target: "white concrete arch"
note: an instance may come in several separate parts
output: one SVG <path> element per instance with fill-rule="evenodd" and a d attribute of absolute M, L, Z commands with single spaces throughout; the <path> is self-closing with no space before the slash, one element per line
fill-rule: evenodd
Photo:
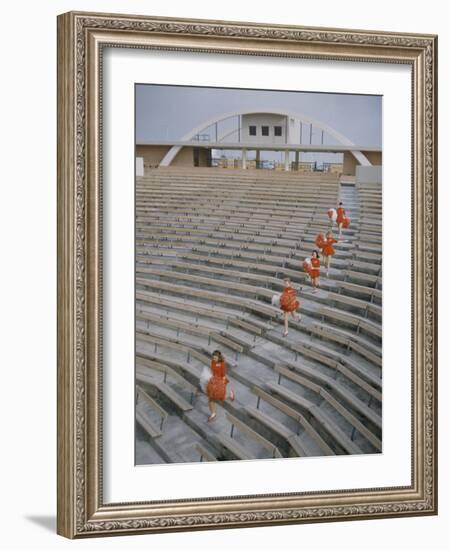
<path fill-rule="evenodd" d="M 323 130 L 327 133 L 335 138 L 341 145 L 357 146 L 345 136 L 336 130 L 324 123 L 320 121 L 307 116 L 302 113 L 289 111 L 275 110 L 271 108 L 260 108 L 254 111 L 232 111 L 210 118 L 191 130 L 182 137 L 181 141 L 190 141 L 194 136 L 213 124 L 224 120 L 234 116 L 239 116 L 249 114 L 265 113 L 266 114 L 273 114 L 296 118 L 303 122 L 310 124 Z M 169 166 L 183 146 L 172 146 L 161 161 L 160 166 Z M 371 163 L 361 151 L 355 149 L 350 151 L 358 162 L 363 166 L 371 166 Z"/>

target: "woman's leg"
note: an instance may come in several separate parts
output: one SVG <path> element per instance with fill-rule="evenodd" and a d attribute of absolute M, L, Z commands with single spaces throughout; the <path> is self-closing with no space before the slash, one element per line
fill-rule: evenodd
<path fill-rule="evenodd" d="M 234 391 L 230 388 L 226 391 L 227 394 L 225 398 L 226 400 L 227 398 L 230 399 L 232 402 L 235 398 L 235 394 Z"/>
<path fill-rule="evenodd" d="M 284 311 L 284 335 L 287 335 L 288 333 L 288 312 L 286 311 Z"/>
<path fill-rule="evenodd" d="M 339 230 L 339 237 L 341 237 L 343 223 L 342 222 L 338 224 Z"/>
<path fill-rule="evenodd" d="M 331 257 L 330 255 L 326 257 L 327 276 L 329 277 L 330 267 L 331 261 Z"/>
<path fill-rule="evenodd" d="M 209 404 L 209 409 L 211 413 L 208 419 L 208 421 L 210 421 L 214 419 L 216 415 L 216 404 L 214 400 L 209 399 L 208 406 Z"/>

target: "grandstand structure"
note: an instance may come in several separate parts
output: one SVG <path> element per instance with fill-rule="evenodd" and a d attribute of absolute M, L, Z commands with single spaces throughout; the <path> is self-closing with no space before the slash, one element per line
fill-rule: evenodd
<path fill-rule="evenodd" d="M 295 457 L 375 453 L 382 452 L 382 185 L 376 181 L 343 180 L 333 173 L 204 168 L 175 166 L 149 169 L 136 180 L 136 464 L 151 464 L 230 460 L 271 459 Z M 336 206 L 341 199 L 352 222 L 337 245 L 328 278 L 322 268 L 319 291 L 314 294 L 301 265 L 312 253 L 316 235 L 329 229 L 328 209 Z M 201 370 L 210 363 L 214 349 L 222 350 L 236 399 L 218 403 L 216 422 L 208 423 L 208 401 L 200 386 Z M 284 337 L 282 312 L 272 304 L 272 297 L 282 291 L 284 275 L 290 278 L 300 300 L 300 319 L 290 320 L 288 336 Z"/>
<path fill-rule="evenodd" d="M 330 171 L 340 175 L 355 176 L 357 166 L 382 166 L 382 149 L 375 146 L 357 145 L 329 125 L 300 113 L 281 110 L 274 111 L 267 107 L 256 112 L 236 110 L 213 116 L 190 130 L 178 140 L 155 140 L 140 139 L 136 145 L 136 172 L 139 177 L 157 167 L 220 167 L 246 169 L 271 167 L 277 170 L 307 172 L 314 171 L 320 165 L 320 171 Z"/>

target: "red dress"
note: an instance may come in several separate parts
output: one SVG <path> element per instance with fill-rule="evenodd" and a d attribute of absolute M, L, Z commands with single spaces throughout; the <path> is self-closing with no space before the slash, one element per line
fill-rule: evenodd
<path fill-rule="evenodd" d="M 312 269 L 310 270 L 310 274 L 311 278 L 316 278 L 320 276 L 320 260 L 317 258 L 312 257 L 311 259 Z"/>
<path fill-rule="evenodd" d="M 299 307 L 299 302 L 297 296 L 296 290 L 292 287 L 288 287 L 283 290 L 280 299 L 280 305 L 281 309 L 285 312 L 292 312 L 296 311 Z"/>
<path fill-rule="evenodd" d="M 211 363 L 212 376 L 208 383 L 206 388 L 206 392 L 210 400 L 225 400 L 226 394 L 226 385 L 230 382 L 226 375 L 226 369 L 224 361 L 218 361 L 212 360 Z"/>
<path fill-rule="evenodd" d="M 338 225 L 343 222 L 346 216 L 346 214 L 344 208 L 340 207 L 338 208 L 337 209 L 337 220 L 336 220 Z"/>
<path fill-rule="evenodd" d="M 338 242 L 338 240 L 331 237 L 326 239 L 322 248 L 322 251 L 325 256 L 331 256 L 335 254 L 335 250 L 332 245 Z"/>

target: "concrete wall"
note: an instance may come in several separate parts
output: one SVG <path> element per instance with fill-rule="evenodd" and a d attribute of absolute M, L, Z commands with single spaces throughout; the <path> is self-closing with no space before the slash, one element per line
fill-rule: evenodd
<path fill-rule="evenodd" d="M 276 144 L 286 144 L 287 125 L 288 121 L 286 116 L 266 113 L 253 113 L 242 115 L 242 126 L 241 141 L 251 143 Z M 274 136 L 274 126 L 282 126 L 282 136 Z M 262 136 L 261 126 L 269 126 L 269 136 Z M 253 125 L 256 126 L 256 136 L 249 135 L 249 126 Z"/>
<path fill-rule="evenodd" d="M 361 185 L 371 183 L 375 183 L 382 184 L 382 166 L 356 166 L 356 185 Z"/>
<path fill-rule="evenodd" d="M 148 145 L 138 145 L 136 148 L 136 158 L 142 157 L 144 160 L 144 168 L 146 172 L 149 169 L 157 167 L 165 155 L 171 148 L 170 146 Z M 183 147 L 176 156 L 172 162 L 171 165 L 179 167 L 180 166 L 194 167 L 194 147 Z M 207 149 L 199 148 L 198 156 L 199 166 L 208 166 L 208 162 L 209 154 Z"/>
<path fill-rule="evenodd" d="M 358 164 L 355 158 L 350 151 L 345 151 L 343 157 L 343 174 L 352 176 L 355 175 L 356 169 L 357 164 Z"/>
<path fill-rule="evenodd" d="M 193 167 L 194 165 L 194 147 L 183 147 L 172 161 L 171 166 L 180 167 L 180 166 Z M 203 167 L 208 166 L 209 153 L 207 149 L 198 148 L 198 166 Z"/>
<path fill-rule="evenodd" d="M 173 160 L 170 166 L 177 166 L 175 167 L 185 166 L 194 167 L 193 156 L 193 149 L 189 147 L 184 147 L 180 149 L 180 150 Z"/>
<path fill-rule="evenodd" d="M 371 164 L 375 166 L 379 166 L 382 165 L 382 153 L 380 152 L 364 152 L 363 150 L 363 153 L 371 163 Z"/>
<path fill-rule="evenodd" d="M 144 161 L 144 166 L 145 170 L 152 168 L 157 167 L 162 159 L 169 150 L 171 146 L 147 145 L 137 145 L 136 150 L 136 157 L 143 157 Z"/>
<path fill-rule="evenodd" d="M 344 152 L 343 169 L 343 174 L 352 176 L 356 175 L 356 167 L 360 165 L 350 151 L 346 151 L 348 152 Z M 371 163 L 372 165 L 377 166 L 382 166 L 382 152 L 369 152 L 361 151 Z"/>

